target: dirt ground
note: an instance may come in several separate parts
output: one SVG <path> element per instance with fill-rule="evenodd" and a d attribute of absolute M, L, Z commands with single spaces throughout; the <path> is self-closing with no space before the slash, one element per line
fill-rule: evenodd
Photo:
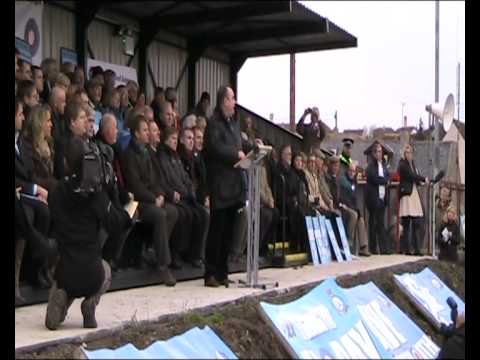
<path fill-rule="evenodd" d="M 191 311 L 159 322 L 147 325 L 141 325 L 133 321 L 127 328 L 118 333 L 86 344 L 89 350 L 108 347 L 113 349 L 130 342 L 138 348 L 145 348 L 153 342 L 159 340 L 164 340 L 182 333 L 195 326 L 209 325 L 239 358 L 268 358 L 273 359 L 290 358 L 278 340 L 277 341 L 272 330 L 266 325 L 257 312 L 257 305 L 259 300 L 277 304 L 289 302 L 303 295 L 318 284 L 309 284 L 281 294 L 266 294 L 256 299 L 250 298 L 242 300 L 236 303 L 202 310 Z M 348 275 L 337 278 L 338 285 L 347 288 L 372 281 L 403 311 L 426 333 L 440 346 L 442 342 L 442 338 L 414 307 L 410 303 L 393 282 L 393 274 L 401 274 L 407 272 L 419 272 L 428 266 L 434 272 L 463 300 L 465 299 L 465 268 L 459 265 L 431 260 L 425 260 L 417 262 L 399 265 L 387 268 L 360 273 L 354 276 Z M 26 359 L 51 358 L 51 359 L 72 358 L 80 344 L 65 344 L 50 347 L 29 353 L 17 354 L 16 359 Z"/>

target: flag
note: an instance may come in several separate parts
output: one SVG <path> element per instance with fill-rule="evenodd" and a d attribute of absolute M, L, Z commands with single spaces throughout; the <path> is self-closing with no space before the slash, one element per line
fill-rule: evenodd
<path fill-rule="evenodd" d="M 42 22 L 43 6 L 41 2 L 23 1 L 15 1 L 15 36 L 24 41 L 30 46 L 32 61 L 34 65 L 40 65 L 42 60 Z"/>

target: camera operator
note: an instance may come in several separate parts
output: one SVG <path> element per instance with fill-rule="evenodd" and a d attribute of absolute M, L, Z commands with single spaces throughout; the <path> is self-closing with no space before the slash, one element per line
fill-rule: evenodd
<path fill-rule="evenodd" d="M 312 151 L 312 149 L 318 149 L 326 134 L 326 130 L 325 127 L 320 119 L 319 112 L 318 108 L 314 107 L 312 108 L 307 108 L 304 112 L 298 123 L 296 128 L 298 133 L 303 136 L 303 150 L 306 154 L 310 154 Z M 307 115 L 310 115 L 311 123 L 307 125 L 304 122 Z"/>
<path fill-rule="evenodd" d="M 49 301 L 46 314 L 45 324 L 48 329 L 55 330 L 65 319 L 69 307 L 75 298 L 85 298 L 81 305 L 81 309 L 84 321 L 82 325 L 86 328 L 94 328 L 98 326 L 95 317 L 95 311 L 101 296 L 108 290 L 111 280 L 111 271 L 109 266 L 102 258 L 101 244 L 98 240 L 100 228 L 104 227 L 108 231 L 115 228 L 121 228 L 128 221 L 128 215 L 124 212 L 119 212 L 112 204 L 105 190 L 105 181 L 102 161 L 96 149 L 79 136 L 73 136 L 66 149 L 68 160 L 69 176 L 60 180 L 57 186 L 49 197 L 49 202 L 53 221 L 52 232 L 58 242 L 60 257 L 55 274 L 55 282 L 50 291 Z M 75 132 L 80 133 L 80 127 L 77 123 Z"/>

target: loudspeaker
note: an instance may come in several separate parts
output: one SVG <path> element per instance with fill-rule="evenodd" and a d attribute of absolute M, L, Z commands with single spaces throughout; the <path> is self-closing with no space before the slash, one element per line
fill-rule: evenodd
<path fill-rule="evenodd" d="M 445 131 L 448 132 L 449 129 L 453 121 L 454 113 L 455 109 L 454 100 L 453 94 L 449 94 L 443 107 L 440 103 L 434 103 L 426 106 L 426 111 L 432 114 L 441 120 Z"/>

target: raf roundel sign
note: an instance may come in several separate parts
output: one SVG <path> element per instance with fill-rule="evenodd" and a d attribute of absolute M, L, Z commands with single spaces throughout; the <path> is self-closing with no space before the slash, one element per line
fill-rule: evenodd
<path fill-rule="evenodd" d="M 33 18 L 29 18 L 27 22 L 25 27 L 24 40 L 30 45 L 31 49 L 32 56 L 33 58 L 36 54 L 39 48 L 40 42 L 40 33 L 38 25 L 35 19 Z"/>

